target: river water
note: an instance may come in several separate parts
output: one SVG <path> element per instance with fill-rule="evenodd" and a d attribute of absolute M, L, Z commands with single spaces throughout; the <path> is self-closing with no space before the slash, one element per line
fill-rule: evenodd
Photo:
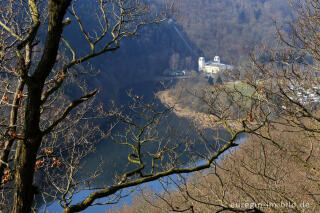
<path fill-rule="evenodd" d="M 123 168 L 126 168 L 128 151 L 123 147 L 108 140 L 106 140 L 97 145 L 95 153 L 86 158 L 83 166 L 85 173 L 81 174 L 84 175 L 93 171 L 97 168 L 97 163 L 103 161 L 103 168 L 104 172 L 96 179 L 94 184 L 98 186 L 107 185 L 112 183 L 115 176 L 123 171 Z M 134 84 L 121 89 L 119 100 L 119 104 L 127 104 L 130 100 L 126 94 L 129 89 L 132 89 L 132 93 L 144 97 L 144 100 L 148 101 L 154 98 L 154 93 L 162 89 L 161 85 L 157 82 L 151 81 Z M 192 128 L 192 122 L 184 118 L 179 118 L 173 113 L 169 115 L 170 123 L 174 123 L 177 128 L 181 131 L 187 132 L 190 135 L 196 140 L 199 136 L 197 130 Z M 136 192 L 125 198 L 123 198 L 117 205 L 97 206 L 90 207 L 82 212 L 89 213 L 105 212 L 111 208 L 116 208 L 124 204 L 129 205 Z M 74 196 L 73 203 L 76 203 L 83 200 L 91 191 L 81 191 Z M 159 182 L 155 181 L 153 182 L 144 184 L 142 187 L 147 187 L 155 191 L 161 190 L 161 186 Z M 62 209 L 57 202 L 45 208 L 46 212 L 62 212 Z M 210 135 L 216 135 L 218 131 L 208 130 L 204 132 L 204 137 L 210 138 Z M 219 130 L 218 133 L 221 137 L 228 138 L 228 134 L 224 130 Z M 246 139 L 240 136 L 237 142 L 239 143 Z M 199 152 L 203 151 L 204 147 L 202 146 L 198 146 Z M 43 208 L 38 212 L 43 212 Z M 173 176 L 172 178 L 177 178 L 177 176 Z M 164 106 L 159 103 L 162 108 Z M 200 165 L 203 162 L 199 161 Z"/>

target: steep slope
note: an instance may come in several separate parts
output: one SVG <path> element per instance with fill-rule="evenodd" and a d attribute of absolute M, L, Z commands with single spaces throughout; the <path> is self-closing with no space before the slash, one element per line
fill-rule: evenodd
<path fill-rule="evenodd" d="M 101 71 L 100 75 L 85 80 L 93 87 L 101 87 L 103 91 L 103 99 L 117 98 L 120 89 L 125 87 L 130 84 L 149 80 L 164 73 L 164 71 L 170 67 L 170 59 L 174 54 L 178 53 L 180 57 L 180 67 L 183 68 L 187 57 L 191 57 L 193 66 L 196 64 L 199 56 L 203 55 L 207 58 L 211 58 L 216 55 L 220 55 L 223 62 L 237 65 L 245 61 L 248 51 L 256 44 L 261 44 L 264 42 L 271 42 L 275 40 L 273 19 L 277 19 L 280 23 L 288 20 L 292 20 L 293 16 L 287 0 L 197 0 L 184 0 L 177 3 L 178 12 L 175 17 L 176 23 L 171 21 L 157 25 L 147 26 L 140 32 L 138 39 L 126 39 L 120 44 L 121 48 L 115 52 L 106 54 L 90 61 L 94 68 Z M 75 34 L 80 32 L 77 27 L 71 26 L 66 29 L 66 37 L 71 37 L 73 46 L 78 47 L 81 52 L 83 48 L 83 38 L 73 38 Z M 80 8 L 82 15 L 86 17 L 85 24 L 91 26 L 89 21 L 95 17 L 87 7 Z M 154 2 L 159 2 L 163 0 L 157 0 Z"/>
<path fill-rule="evenodd" d="M 172 21 L 168 21 L 163 23 L 145 26 L 139 33 L 138 38 L 126 38 L 120 42 L 120 47 L 117 51 L 108 53 L 92 59 L 88 68 L 92 65 L 94 70 L 101 70 L 97 76 L 84 76 L 85 80 L 90 87 L 101 87 L 103 99 L 116 99 L 120 89 L 126 87 L 130 84 L 153 80 L 157 76 L 161 76 L 170 66 L 170 58 L 174 55 L 179 55 L 179 68 L 184 69 L 187 59 L 191 59 L 192 68 L 197 68 L 194 66 L 197 62 L 197 58 L 202 52 L 190 41 L 179 25 Z M 87 46 L 85 40 L 81 37 L 74 37 L 74 34 L 81 34 L 80 30 L 75 26 L 71 26 L 65 30 L 65 37 L 70 39 L 72 46 L 76 47 L 81 54 Z"/>
<path fill-rule="evenodd" d="M 274 34 L 275 30 L 273 20 L 276 20 L 282 23 L 289 20 L 293 20 L 293 16 L 292 11 L 287 0 L 195 0 L 182 0 L 180 4 L 179 22 L 189 37 L 204 53 L 207 58 L 211 58 L 215 55 L 220 55 L 222 59 L 230 63 L 237 64 L 243 59 L 241 59 L 255 43 L 259 45 L 265 42 L 269 42 L 275 39 Z"/>

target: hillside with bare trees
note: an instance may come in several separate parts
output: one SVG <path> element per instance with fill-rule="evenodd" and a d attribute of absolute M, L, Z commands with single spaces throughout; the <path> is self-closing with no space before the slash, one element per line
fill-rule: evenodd
<path fill-rule="evenodd" d="M 255 44 L 262 45 L 264 42 L 269 43 L 273 42 L 275 37 L 273 20 L 283 23 L 293 20 L 294 16 L 287 0 L 256 0 L 252 1 L 240 0 L 205 0 L 201 1 L 187 0 L 179 1 L 179 16 L 178 21 L 183 27 L 188 36 L 204 53 L 207 58 L 212 58 L 216 55 L 233 64 L 238 64 L 245 61 L 246 56 Z"/>
<path fill-rule="evenodd" d="M 241 81 L 254 91 L 246 94 L 240 87 L 228 87 L 224 84 L 204 88 L 200 96 L 190 92 L 207 106 L 207 115 L 210 119 L 213 129 L 218 122 L 222 122 L 231 135 L 238 130 L 231 125 L 236 122 L 246 130 L 246 140 L 236 142 L 237 148 L 228 151 L 216 161 L 209 170 L 200 172 L 190 177 L 184 175 L 161 180 L 161 190 L 155 193 L 147 189 L 138 195 L 130 208 L 126 206 L 114 212 L 129 212 L 134 213 L 146 208 L 150 212 L 289 212 L 320 212 L 319 181 L 320 175 L 319 142 L 320 134 L 319 103 L 320 99 L 319 84 L 319 14 L 320 2 L 313 0 L 306 1 L 293 1 L 293 9 L 298 19 L 292 22 L 285 28 L 276 28 L 278 46 L 264 48 L 260 47 L 250 54 L 250 60 L 245 69 L 247 78 Z M 223 96 L 228 96 L 228 101 L 220 100 Z"/>

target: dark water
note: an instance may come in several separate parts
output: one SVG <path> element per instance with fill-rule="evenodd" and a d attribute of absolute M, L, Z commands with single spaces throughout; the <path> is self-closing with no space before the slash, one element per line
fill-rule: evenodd
<path fill-rule="evenodd" d="M 103 162 L 102 166 L 103 172 L 101 175 L 96 178 L 94 185 L 99 186 L 103 186 L 113 184 L 115 175 L 120 174 L 128 169 L 127 164 L 128 150 L 124 147 L 117 144 L 108 139 L 105 140 L 97 145 L 95 153 L 87 157 L 83 165 L 83 171 L 82 175 L 84 176 L 93 172 L 97 169 L 99 162 Z M 208 140 L 212 145 L 212 149 L 219 148 L 213 136 L 220 135 L 218 136 L 227 139 L 229 136 L 225 131 L 221 130 L 217 131 L 209 130 L 199 133 L 193 126 L 192 122 L 186 119 L 175 116 L 172 112 L 167 118 L 167 122 L 161 126 L 172 125 L 180 132 L 180 136 L 188 137 L 188 139 L 196 141 L 202 138 L 201 142 L 206 141 L 206 144 L 199 142 L 196 148 L 199 153 L 207 151 Z M 158 91 L 163 90 L 162 83 L 151 81 L 129 85 L 121 90 L 119 101 L 118 104 L 128 104 L 131 100 L 127 95 L 127 91 L 131 90 L 132 94 L 142 96 L 146 102 L 153 100 L 159 104 L 159 108 L 163 108 L 165 107 L 154 98 L 154 94 Z M 95 207 L 90 207 L 83 212 L 104 212 L 110 209 L 110 206 L 93 206 Z M 87 195 L 93 191 L 83 191 L 75 195 L 74 203 L 81 201 Z M 48 212 L 60 212 L 63 210 L 56 202 L 47 209 Z M 155 190 L 160 190 L 160 185 L 155 182 L 145 184 Z M 130 204 L 132 196 L 122 199 L 118 206 L 125 203 Z M 188 162 L 188 154 L 182 160 Z M 172 84 L 172 81 L 166 84 Z"/>

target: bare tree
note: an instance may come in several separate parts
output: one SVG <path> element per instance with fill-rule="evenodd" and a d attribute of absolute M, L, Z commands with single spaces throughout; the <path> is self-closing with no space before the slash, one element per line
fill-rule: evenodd
<path fill-rule="evenodd" d="M 95 1 L 93 8 L 96 12 L 96 21 L 98 28 L 94 29 L 85 26 L 83 19 L 78 13 L 78 5 L 90 4 L 70 0 L 30 1 L 20 1 L 10 0 L 0 2 L 1 15 L 0 19 L 1 43 L 1 97 L 1 110 L 3 114 L 1 124 L 1 147 L 0 178 L 3 184 L 8 182 L 13 175 L 14 195 L 12 212 L 29 212 L 37 189 L 33 185 L 35 170 L 39 164 L 39 150 L 46 140 L 61 140 L 50 133 L 59 128 L 61 124 L 69 115 L 71 111 L 97 94 L 97 89 L 86 93 L 81 97 L 72 101 L 58 114 L 50 113 L 56 110 L 51 106 L 57 106 L 62 101 L 58 97 L 62 85 L 71 74 L 76 72 L 75 67 L 98 55 L 117 50 L 120 42 L 123 38 L 135 36 L 140 27 L 148 24 L 161 22 L 166 16 L 165 12 L 153 15 L 150 6 L 140 1 L 117 0 L 119 1 Z M 79 55 L 72 47 L 67 39 L 63 37 L 63 31 L 71 22 L 78 26 L 90 48 L 85 55 Z M 69 60 L 61 60 L 62 49 L 67 49 L 71 55 Z M 45 36 L 45 42 L 41 44 L 41 36 Z M 55 165 L 60 165 L 56 158 Z M 50 153 L 51 149 L 45 152 Z"/>
<path fill-rule="evenodd" d="M 176 190 L 169 190 L 165 185 L 163 194 L 159 194 L 153 199 L 140 200 L 136 205 L 151 205 L 152 212 L 163 212 L 167 211 L 182 212 L 276 212 L 288 211 L 293 212 L 319 212 L 319 156 L 319 103 L 320 99 L 319 76 L 319 14 L 320 2 L 315 0 L 294 1 L 293 6 L 297 15 L 297 21 L 284 30 L 280 26 L 276 28 L 279 39 L 278 45 L 273 48 L 268 47 L 264 48 L 258 47 L 256 51 L 250 55 L 252 59 L 246 68 L 246 80 L 242 82 L 228 83 L 208 89 L 208 93 L 204 92 L 202 96 L 196 95 L 201 102 L 209 106 L 210 110 L 204 118 L 209 118 L 214 123 L 218 122 L 212 118 L 220 117 L 224 123 L 229 124 L 229 129 L 242 126 L 246 129 L 246 142 L 238 149 L 229 153 L 219 162 L 215 163 L 209 172 L 200 173 L 189 179 L 181 177 L 181 181 L 174 180 L 176 185 Z"/>
<path fill-rule="evenodd" d="M 78 6 L 87 4 L 73 0 L 28 1 L 9 1 L 0 3 L 2 11 L 0 19 L 1 40 L 1 112 L 5 115 L 1 123 L 1 151 L 0 176 L 2 181 L 3 197 L 7 198 L 12 188 L 13 200 L 11 206 L 12 212 L 30 212 L 34 202 L 34 195 L 39 193 L 53 199 L 58 199 L 65 212 L 79 212 L 93 205 L 113 203 L 123 196 L 121 190 L 174 174 L 189 173 L 209 168 L 212 163 L 227 150 L 238 145 L 235 141 L 242 132 L 253 131 L 244 124 L 249 118 L 239 120 L 241 126 L 230 126 L 225 110 L 221 115 L 221 108 L 214 109 L 213 119 L 216 126 L 225 126 L 231 136 L 228 140 L 218 144 L 210 141 L 200 135 L 201 140 L 188 139 L 185 135 L 181 135 L 171 127 L 162 132 L 156 129 L 160 126 L 171 126 L 164 124 L 166 114 L 172 109 L 161 109 L 153 104 L 144 103 L 141 97 L 134 96 L 135 103 L 130 107 L 132 114 L 126 115 L 122 109 L 113 108 L 112 112 L 106 113 L 98 106 L 93 114 L 99 117 L 112 116 L 115 120 L 110 129 L 111 138 L 115 143 L 128 148 L 128 167 L 119 177 L 115 183 L 105 186 L 82 185 L 96 177 L 97 172 L 84 179 L 77 179 L 76 175 L 79 169 L 79 162 L 85 156 L 95 150 L 93 140 L 98 140 L 107 136 L 109 132 L 104 132 L 89 123 L 87 118 L 92 114 L 87 113 L 93 106 L 92 98 L 97 94 L 98 90 L 88 91 L 83 87 L 83 96 L 62 105 L 66 99 L 62 85 L 66 84 L 68 79 L 79 72 L 79 66 L 90 59 L 105 53 L 117 50 L 123 38 L 135 36 L 141 26 L 160 22 L 166 19 L 168 8 L 160 13 L 153 15 L 151 6 L 139 1 L 121 0 L 96 1 L 93 7 L 97 15 L 95 21 L 99 27 L 93 29 L 85 25 L 84 17 L 79 16 Z M 63 35 L 64 29 L 73 23 L 77 25 L 89 48 L 86 54 L 80 54 Z M 72 202 L 77 192 L 83 189 L 94 190 L 88 196 L 78 203 Z M 46 186 L 34 187 L 35 178 L 41 177 L 43 173 Z M 115 125 L 120 125 L 126 131 L 112 132 Z M 113 196 L 116 198 L 102 203 L 98 199 Z M 205 152 L 198 152 L 195 146 L 202 146 Z M 41 44 L 41 35 L 45 36 L 45 42 Z M 258 124 L 252 129 L 261 128 Z M 70 54 L 63 54 L 66 49 Z"/>

